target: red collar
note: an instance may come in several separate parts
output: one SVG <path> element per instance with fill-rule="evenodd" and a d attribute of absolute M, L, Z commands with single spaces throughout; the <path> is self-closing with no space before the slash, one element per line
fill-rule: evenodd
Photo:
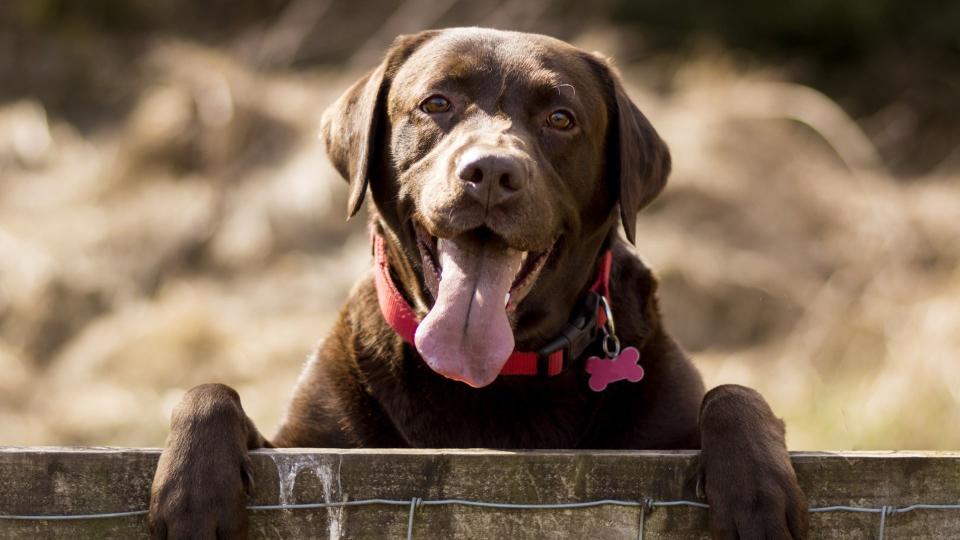
<path fill-rule="evenodd" d="M 590 310 L 596 310 L 595 324 L 588 328 L 579 327 L 571 323 L 555 341 L 546 349 L 539 351 L 514 351 L 501 371 L 499 375 L 538 375 L 553 376 L 562 372 L 596 336 L 596 330 L 603 326 L 605 319 L 603 308 L 595 305 Z M 375 281 L 379 305 L 383 316 L 388 323 L 403 340 L 412 345 L 419 321 L 415 313 L 395 285 L 390 272 L 387 258 L 385 242 L 381 234 L 374 234 Z M 612 252 L 608 249 L 600 258 L 597 277 L 590 290 L 594 299 L 599 295 L 609 299 L 609 282 L 612 260 Z M 583 325 L 583 316 L 578 320 Z"/>

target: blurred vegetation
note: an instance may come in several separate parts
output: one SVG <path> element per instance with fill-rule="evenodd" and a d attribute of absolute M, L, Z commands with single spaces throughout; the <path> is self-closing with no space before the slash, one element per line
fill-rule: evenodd
<path fill-rule="evenodd" d="M 434 27 L 476 25 L 547 33 L 614 57 L 633 95 L 671 146 L 676 169 L 664 194 L 640 219 L 638 251 L 658 273 L 668 326 L 695 358 L 710 385 L 733 381 L 760 388 L 787 422 L 789 441 L 794 448 L 959 448 L 960 444 L 960 119 L 960 2 L 876 0 L 765 2 L 508 0 L 209 0 L 4 0 L 0 10 L 0 444 L 161 444 L 170 410 L 184 390 L 200 382 L 223 381 L 239 389 L 247 409 L 266 434 L 278 423 L 304 355 L 326 331 L 351 284 L 370 264 L 363 220 L 343 221 L 344 187 L 315 139 L 319 115 L 338 93 L 373 64 L 396 35 Z"/>
<path fill-rule="evenodd" d="M 617 25 L 640 25 L 653 36 L 656 47 L 671 47 L 685 44 L 691 36 L 711 36 L 720 38 L 725 46 L 745 48 L 766 56 L 791 55 L 810 56 L 821 62 L 828 63 L 862 57 L 879 49 L 898 47 L 932 50 L 941 48 L 955 54 L 960 52 L 960 4 L 942 0 L 922 0 L 911 2 L 892 0 L 791 0 L 775 3 L 752 0 L 736 0 L 720 3 L 701 0 L 614 0 L 577 8 L 580 2 L 565 1 L 552 2 L 556 13 L 592 13 L 591 21 L 604 20 Z M 17 0 L 4 3 L 9 23 L 33 30 L 56 34 L 92 32 L 130 35 L 145 32 L 167 32 L 196 37 L 212 43 L 222 39 L 244 26 L 256 25 L 275 17 L 289 4 L 289 0 L 212 0 L 200 3 L 186 0 L 88 0 L 82 3 L 69 0 Z M 380 0 L 342 2 L 332 8 L 342 16 L 361 14 L 373 19 L 379 13 L 389 14 L 397 4 Z"/>
<path fill-rule="evenodd" d="M 790 0 L 782 2 L 765 2 L 758 0 L 735 0 L 721 3 L 701 0 L 649 0 L 642 2 L 622 0 L 616 5 L 613 16 L 623 23 L 641 25 L 656 36 L 657 45 L 661 47 L 684 45 L 691 35 L 707 36 L 719 39 L 724 46 L 745 49 L 771 59 L 802 56 L 824 65 L 860 60 L 884 49 L 899 48 L 916 52 L 930 52 L 940 50 L 954 54 L 960 53 L 960 5 L 954 2 L 931 0 L 908 2 L 896 0 Z"/>
<path fill-rule="evenodd" d="M 957 132 L 955 103 L 960 87 L 960 3 L 943 0 L 904 1 L 900 0 L 794 0 L 773 3 L 751 0 L 712 2 L 701 0 L 604 0 L 588 3 L 565 0 L 533 0 L 530 8 L 517 8 L 517 2 L 447 0 L 398 3 L 379 0 L 315 0 L 306 15 L 320 14 L 292 53 L 254 58 L 262 32 L 298 2 L 283 0 L 253 0 L 194 2 L 183 0 L 7 0 L 0 8 L 11 50 L 28 51 L 56 49 L 70 61 L 60 68 L 30 65 L 37 59 L 7 53 L 10 60 L 0 98 L 41 92 L 47 105 L 85 125 L 95 125 L 97 117 L 78 105 L 92 98 L 110 101 L 120 108 L 130 101 L 121 88 L 97 86 L 84 72 L 102 56 L 127 70 L 150 41 L 158 36 L 178 36 L 233 50 L 265 68 L 302 68 L 353 61 L 370 61 L 372 51 L 385 44 L 376 37 L 384 22 L 403 29 L 394 19 L 408 5 L 418 14 L 405 24 L 436 27 L 477 23 L 524 30 L 534 28 L 569 40 L 585 27 L 603 26 L 616 35 L 618 60 L 626 63 L 670 56 L 679 62 L 713 48 L 734 52 L 742 62 L 786 68 L 791 79 L 824 91 L 869 129 L 878 131 L 891 122 L 909 127 L 911 132 L 895 138 L 888 133 L 877 138 L 878 149 L 896 174 L 903 176 L 930 170 L 950 154 Z M 525 11 L 536 13 L 536 21 L 510 16 Z M 64 95 L 53 89 L 66 86 L 77 92 Z M 357 51 L 370 39 L 365 56 Z"/>
<path fill-rule="evenodd" d="M 922 172 L 941 162 L 953 150 L 957 135 L 956 99 L 960 94 L 960 3 L 943 0 L 923 0 L 912 2 L 897 0 L 791 0 L 777 3 L 752 0 L 713 2 L 698 0 L 620 0 L 611 14 L 618 25 L 634 26 L 645 47 L 632 48 L 645 53 L 672 50 L 688 51 L 708 42 L 759 63 L 788 65 L 792 78 L 826 92 L 856 118 L 867 119 L 874 114 L 903 114 L 922 133 L 933 136 L 918 138 L 905 137 L 895 142 L 878 141 L 880 149 L 896 172 L 904 174 Z M 900 109 L 900 113 L 891 112 L 891 103 Z"/>

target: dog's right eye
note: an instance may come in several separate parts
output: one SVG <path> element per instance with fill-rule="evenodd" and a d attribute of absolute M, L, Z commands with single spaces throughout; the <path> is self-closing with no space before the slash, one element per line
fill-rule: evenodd
<path fill-rule="evenodd" d="M 451 103 L 448 99 L 440 95 L 433 95 L 424 100 L 420 105 L 420 110 L 429 114 L 436 114 L 446 112 L 450 109 Z"/>

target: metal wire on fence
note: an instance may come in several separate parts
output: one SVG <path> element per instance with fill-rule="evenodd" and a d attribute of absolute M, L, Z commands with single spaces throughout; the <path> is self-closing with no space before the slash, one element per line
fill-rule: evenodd
<path fill-rule="evenodd" d="M 253 511 L 300 510 L 379 505 L 404 506 L 409 507 L 408 514 L 406 539 L 412 540 L 415 514 L 418 509 L 425 506 L 440 506 L 453 505 L 500 509 L 523 510 L 578 509 L 609 505 L 632 507 L 639 507 L 640 511 L 639 517 L 638 540 L 643 540 L 645 523 L 648 512 L 659 507 L 670 507 L 683 506 L 708 509 L 709 505 L 701 502 L 684 500 L 657 501 L 651 500 L 627 500 L 605 499 L 575 502 L 557 503 L 510 503 L 457 499 L 423 499 L 416 497 L 409 500 L 397 499 L 369 499 L 335 502 L 265 505 L 251 505 L 246 508 Z M 810 508 L 809 513 L 844 512 L 879 513 L 880 517 L 878 539 L 885 539 L 887 517 L 891 515 L 922 510 L 960 510 L 960 504 L 931 504 L 919 503 L 901 507 L 888 506 L 874 507 L 862 507 L 839 505 Z M 43 521 L 68 521 L 132 517 L 148 514 L 147 510 L 122 512 L 63 515 L 0 515 L 0 520 Z"/>

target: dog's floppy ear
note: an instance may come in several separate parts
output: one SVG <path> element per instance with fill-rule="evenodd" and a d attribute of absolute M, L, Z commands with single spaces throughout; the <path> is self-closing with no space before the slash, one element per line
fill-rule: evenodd
<path fill-rule="evenodd" d="M 440 32 L 438 31 L 425 31 L 414 35 L 401 35 L 396 38 L 380 64 L 355 83 L 324 112 L 321 123 L 321 132 L 329 158 L 337 170 L 349 183 L 348 218 L 356 214 L 362 205 L 373 166 L 376 150 L 382 137 L 382 130 L 386 128 L 386 99 L 392 79 L 402 63 L 422 44 Z"/>
<path fill-rule="evenodd" d="M 631 243 L 635 243 L 636 214 L 660 193 L 664 187 L 671 168 L 671 159 L 668 149 L 648 120 L 626 94 L 621 78 L 608 60 L 597 55 L 587 55 L 588 59 L 598 76 L 606 94 L 609 116 L 606 143 L 606 171 L 619 188 L 619 201 L 622 224 L 627 238 Z"/>

